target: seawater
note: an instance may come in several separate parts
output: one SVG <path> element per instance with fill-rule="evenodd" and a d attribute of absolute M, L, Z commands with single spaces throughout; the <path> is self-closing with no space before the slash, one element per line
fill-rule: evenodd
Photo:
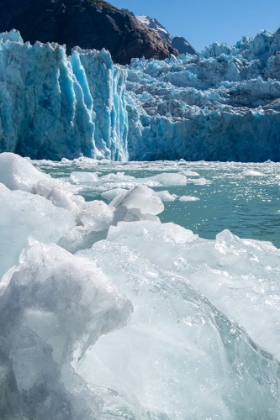
<path fill-rule="evenodd" d="M 100 178 L 113 174 L 123 174 L 124 180 L 113 180 L 104 187 L 99 184 L 92 184 L 88 183 L 79 186 L 78 192 L 88 201 L 97 199 L 107 201 L 103 199 L 101 194 L 107 189 L 109 190 L 121 186 L 127 187 L 131 186 L 124 177 L 135 177 L 135 182 L 159 174 L 177 173 L 187 175 L 187 185 L 169 185 L 151 186 L 156 191 L 168 190 L 170 194 L 176 194 L 176 199 L 171 202 L 165 202 L 165 211 L 159 216 L 162 222 L 173 222 L 191 230 L 203 238 L 214 239 L 218 233 L 225 229 L 229 229 L 233 233 L 239 237 L 270 241 L 276 246 L 280 248 L 280 164 L 271 162 L 257 164 L 253 163 L 236 163 L 168 161 L 148 162 L 129 162 L 123 163 L 102 161 L 98 162 L 85 159 L 79 159 L 72 162 L 66 160 L 58 163 L 50 162 L 35 162 L 42 170 L 54 177 L 68 180 L 72 171 L 97 172 Z M 181 196 L 197 197 L 197 201 L 180 201 Z"/>

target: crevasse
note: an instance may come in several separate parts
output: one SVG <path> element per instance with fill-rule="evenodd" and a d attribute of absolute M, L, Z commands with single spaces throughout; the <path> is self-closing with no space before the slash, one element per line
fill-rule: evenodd
<path fill-rule="evenodd" d="M 64 48 L 55 44 L 24 44 L 18 32 L 12 31 L 0 36 L 0 151 L 10 151 L 34 158 L 60 159 L 64 157 L 71 159 L 83 155 L 89 157 L 117 160 L 145 160 L 168 159 L 237 161 L 280 161 L 280 31 L 272 34 L 264 30 L 253 39 L 244 37 L 232 47 L 215 43 L 196 56 L 186 54 L 161 61 L 156 60 L 134 59 L 130 65 L 125 67 L 114 65 L 108 52 L 86 51 L 76 47 L 68 58 Z"/>

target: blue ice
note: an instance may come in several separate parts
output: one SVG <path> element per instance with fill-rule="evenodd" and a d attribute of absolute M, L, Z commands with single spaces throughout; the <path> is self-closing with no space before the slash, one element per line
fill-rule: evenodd
<path fill-rule="evenodd" d="M 55 160 L 85 156 L 99 159 L 126 160 L 186 159 L 191 160 L 250 161 L 280 160 L 280 32 L 272 34 L 264 30 L 254 38 L 244 37 L 233 46 L 214 43 L 197 55 L 182 55 L 161 61 L 156 60 L 135 59 L 127 66 L 114 65 L 108 51 L 83 50 L 77 47 L 67 56 L 64 47 L 54 44 L 24 43 L 17 31 L 0 34 L 0 152 L 8 151 L 38 159 L 43 158 Z"/>

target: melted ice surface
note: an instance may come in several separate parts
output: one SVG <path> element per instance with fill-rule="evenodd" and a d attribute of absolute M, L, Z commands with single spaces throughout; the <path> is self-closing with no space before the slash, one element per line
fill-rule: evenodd
<path fill-rule="evenodd" d="M 143 162 L 124 164 L 80 158 L 74 161 L 32 161 L 7 153 L 1 155 L 0 186 L 0 266 L 2 278 L 0 282 L 0 418 L 12 420 L 50 419 L 99 420 L 128 419 L 165 420 L 222 419 L 226 420 L 259 419 L 278 420 L 280 407 L 280 316 L 279 312 L 280 292 L 279 282 L 280 250 L 267 239 L 277 242 L 276 226 L 280 172 L 279 164 L 236 164 L 172 162 Z M 212 238 L 203 238 L 193 226 L 201 226 L 202 233 L 209 226 L 200 219 L 202 215 L 214 226 L 207 232 Z M 223 227 L 233 221 L 242 231 L 242 238 Z M 235 205 L 243 207 L 246 217 L 239 212 L 234 213 Z M 251 231 L 266 241 L 252 239 Z"/>

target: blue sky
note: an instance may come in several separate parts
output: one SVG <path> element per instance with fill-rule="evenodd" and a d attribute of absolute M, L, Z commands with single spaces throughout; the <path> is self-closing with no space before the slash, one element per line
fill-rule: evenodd
<path fill-rule="evenodd" d="M 243 35 L 254 36 L 264 28 L 274 33 L 280 26 L 280 0 L 274 0 L 188 0 L 108 0 L 110 3 L 119 8 L 128 8 L 136 14 L 142 14 L 157 18 L 173 36 L 178 35 L 184 36 L 197 50 L 202 50 L 205 46 L 215 42 L 225 42 L 232 46 Z"/>

